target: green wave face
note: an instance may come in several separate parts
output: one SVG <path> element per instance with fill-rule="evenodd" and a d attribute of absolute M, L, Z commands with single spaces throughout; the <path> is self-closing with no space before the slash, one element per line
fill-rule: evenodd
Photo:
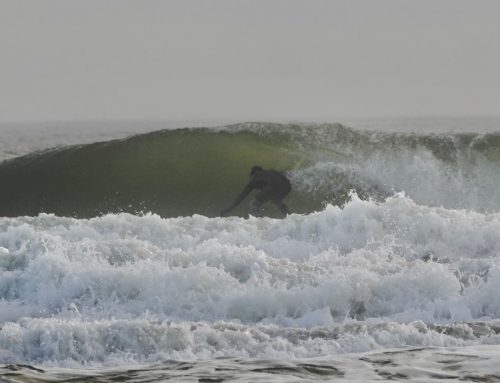
<path fill-rule="evenodd" d="M 227 132 L 216 132 L 184 129 L 173 131 L 165 131 L 134 137 L 126 140 L 95 144 L 52 151 L 21 158 L 5 163 L 0 169 L 0 214 L 5 216 L 32 215 L 43 212 L 82 217 L 88 217 L 109 212 L 126 211 L 136 213 L 140 211 L 154 211 L 163 216 L 179 216 L 195 214 L 214 216 L 230 203 L 248 180 L 249 171 L 252 166 L 258 164 L 264 167 L 287 170 L 304 161 L 303 156 L 293 151 L 293 145 L 282 136 L 264 136 L 249 132 L 235 134 Z M 234 212 L 244 214 L 247 208 L 245 204 Z"/>
<path fill-rule="evenodd" d="M 107 213 L 124 212 L 138 213 L 151 211 L 166 217 L 200 214 L 214 216 L 231 203 L 248 181 L 250 168 L 255 165 L 289 172 L 293 189 L 286 201 L 293 213 L 306 213 L 321 209 L 325 203 L 344 204 L 353 188 L 361 198 L 379 199 L 399 191 L 404 191 L 417 202 L 430 205 L 442 205 L 447 207 L 499 210 L 500 206 L 500 193 L 497 186 L 500 181 L 499 154 L 500 134 L 423 135 L 357 131 L 338 125 L 303 126 L 261 123 L 236 125 L 217 129 L 185 129 L 161 131 L 120 140 L 52 150 L 7 161 L 0 165 L 0 216 L 34 215 L 44 212 L 65 216 L 90 217 Z M 245 216 L 249 213 L 246 200 L 232 214 Z M 281 216 L 276 208 L 269 203 L 264 213 L 269 216 Z"/>

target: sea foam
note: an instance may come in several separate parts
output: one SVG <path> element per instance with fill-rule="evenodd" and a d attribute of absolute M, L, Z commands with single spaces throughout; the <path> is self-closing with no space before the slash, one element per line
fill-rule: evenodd
<path fill-rule="evenodd" d="M 403 194 L 397 194 L 381 202 L 361 200 L 353 193 L 350 201 L 342 208 L 329 205 L 323 210 L 306 215 L 292 214 L 283 219 L 261 218 L 208 218 L 200 215 L 166 219 L 154 214 L 138 216 L 122 213 L 87 219 L 67 218 L 44 214 L 33 217 L 0 218 L 0 289 L 0 357 L 2 362 L 26 362 L 73 366 L 93 364 L 104 365 L 151 362 L 168 358 L 199 358 L 231 355 L 265 358 L 316 357 L 326 354 L 369 351 L 388 347 L 499 344 L 500 290 L 500 214 L 420 206 Z"/>

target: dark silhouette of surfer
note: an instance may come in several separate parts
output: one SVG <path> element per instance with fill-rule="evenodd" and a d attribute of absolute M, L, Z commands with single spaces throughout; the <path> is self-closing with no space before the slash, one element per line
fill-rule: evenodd
<path fill-rule="evenodd" d="M 282 200 L 288 195 L 291 190 L 291 184 L 289 180 L 283 172 L 271 170 L 265 170 L 257 165 L 251 168 L 250 176 L 251 178 L 249 182 L 229 207 L 221 211 L 220 215 L 223 216 L 227 214 L 243 201 L 244 198 L 254 189 L 260 190 L 250 203 L 250 214 L 257 216 L 262 216 L 262 210 L 261 205 L 268 201 L 273 202 L 283 213 L 288 214 L 289 212 L 287 205 Z"/>

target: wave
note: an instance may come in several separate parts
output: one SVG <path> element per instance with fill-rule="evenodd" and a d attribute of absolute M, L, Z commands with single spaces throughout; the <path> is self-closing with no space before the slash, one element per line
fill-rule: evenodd
<path fill-rule="evenodd" d="M 0 166 L 0 216 L 34 215 L 44 212 L 65 216 L 90 217 L 107 213 L 126 212 L 134 213 L 152 211 L 166 217 L 198 215 L 214 216 L 231 201 L 247 182 L 249 169 L 254 165 L 288 171 L 293 185 L 293 191 L 287 200 L 293 212 L 304 213 L 320 210 L 327 204 L 343 205 L 349 198 L 350 191 L 354 189 L 361 198 L 380 200 L 399 191 L 404 191 L 417 202 L 428 205 L 481 210 L 496 210 L 500 208 L 500 192 L 497 186 L 500 180 L 500 133 L 429 134 L 368 132 L 348 128 L 338 124 L 308 125 L 257 123 L 247 123 L 214 128 L 181 129 L 160 131 L 117 140 L 45 151 L 5 161 Z M 245 205 L 233 212 L 242 216 L 248 212 Z M 278 216 L 270 206 L 265 215 Z"/>
<path fill-rule="evenodd" d="M 225 355 L 264 358 L 301 358 L 382 348 L 417 346 L 422 347 L 469 346 L 500 343 L 500 318 L 499 213 L 489 214 L 420 206 L 401 194 L 381 203 L 361 200 L 355 196 L 342 209 L 329 205 L 321 212 L 305 215 L 292 214 L 282 220 L 267 218 L 208 218 L 200 215 L 165 219 L 153 214 L 138 216 L 122 213 L 87 219 L 66 218 L 43 214 L 37 217 L 0 218 L 0 363 L 50 363 L 71 365 L 141 363 L 170 359 L 212 358 Z"/>

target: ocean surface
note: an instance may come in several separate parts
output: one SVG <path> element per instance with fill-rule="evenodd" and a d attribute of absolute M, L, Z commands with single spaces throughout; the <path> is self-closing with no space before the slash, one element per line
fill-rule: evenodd
<path fill-rule="evenodd" d="M 404 381 L 417 382 L 500 382 L 500 118 L 350 119 L 337 123 L 244 123 L 222 124 L 62 122 L 33 125 L 0 124 L 0 382 L 147 382 L 151 381 L 202 382 Z M 294 187 L 286 202 L 293 213 L 285 217 L 273 205 L 266 206 L 264 218 L 248 216 L 247 200 L 227 218 L 218 215 L 244 187 L 253 164 L 285 171 Z"/>

